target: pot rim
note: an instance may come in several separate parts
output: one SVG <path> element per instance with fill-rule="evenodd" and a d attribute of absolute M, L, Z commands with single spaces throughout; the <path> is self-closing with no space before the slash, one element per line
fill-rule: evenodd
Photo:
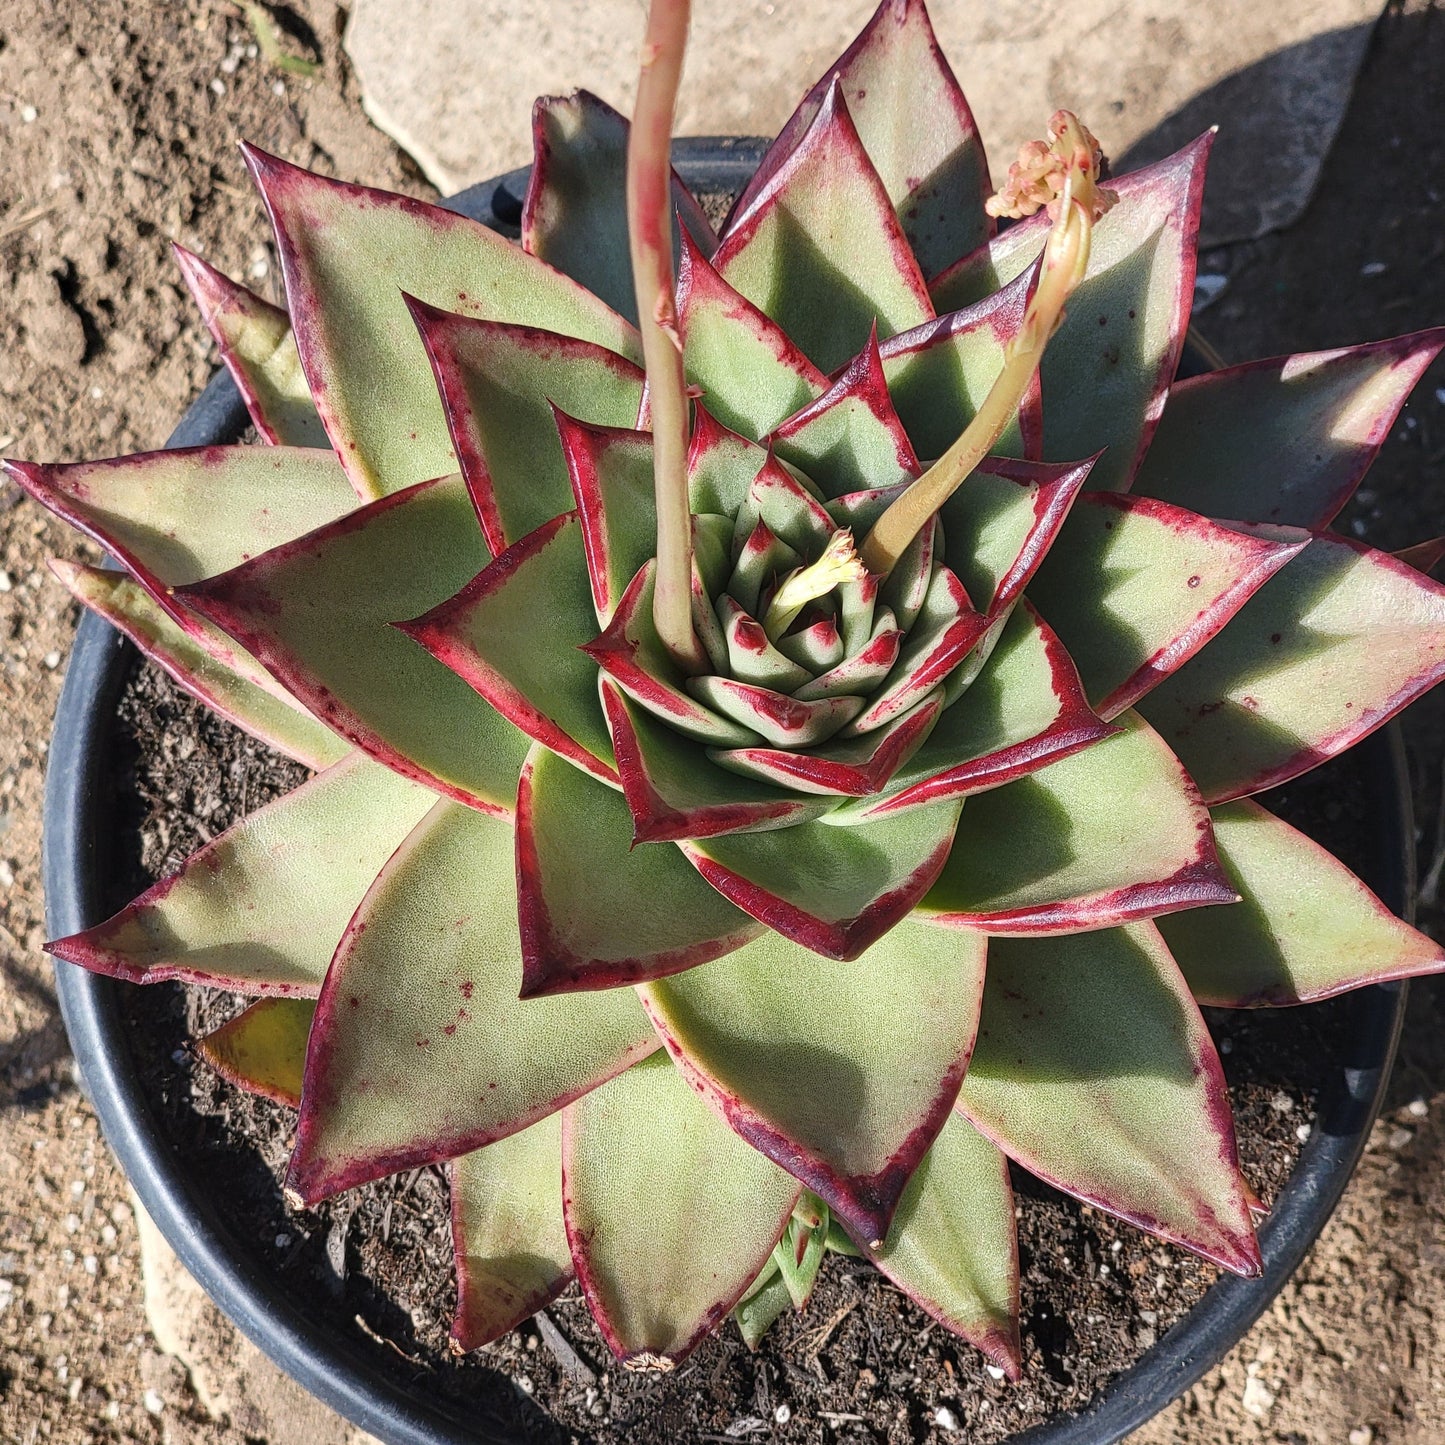
<path fill-rule="evenodd" d="M 455 1409 L 378 1375 L 359 1340 L 305 1318 L 279 1283 L 234 1237 L 165 1139 L 139 1086 L 120 1009 L 121 986 L 114 980 L 54 959 L 57 996 L 85 1089 L 109 1144 L 141 1202 L 181 1261 L 228 1318 L 282 1370 L 349 1421 L 392 1445 L 515 1445 Z M 1362 1153 L 1389 1079 L 1403 1018 L 1407 984 L 1372 985 L 1355 993 L 1359 1016 L 1334 1078 L 1322 1092 L 1315 1126 L 1273 1210 L 1258 1231 L 1265 1269 L 1258 1280 L 1222 1277 L 1186 1316 L 1078 1412 L 1061 1415 L 1008 1438 L 999 1445 L 1114 1445 L 1174 1400 L 1224 1357 L 1281 1289 L 1327 1222 Z M 54 938 L 102 921 L 111 841 L 106 788 L 109 727 L 134 648 L 103 619 L 88 611 L 79 626 L 53 728 L 45 788 L 43 864 L 47 929 Z M 1394 721 L 1357 748 L 1378 853 L 1369 883 L 1392 911 L 1410 920 L 1414 896 L 1413 822 L 1404 745 Z M 695 191 L 735 192 L 750 178 L 768 142 L 755 138 L 701 137 L 676 140 L 673 160 Z M 215 374 L 167 441 L 168 448 L 236 441 L 249 421 L 240 396 L 224 368 Z M 530 166 L 464 190 L 443 204 L 515 238 Z"/>

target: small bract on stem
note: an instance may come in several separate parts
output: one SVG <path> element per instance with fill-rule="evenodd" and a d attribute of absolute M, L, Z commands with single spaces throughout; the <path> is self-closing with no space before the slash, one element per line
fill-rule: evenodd
<path fill-rule="evenodd" d="M 691 606 L 692 544 L 686 466 L 689 431 L 689 412 L 680 339 L 676 323 L 673 256 L 670 139 L 690 17 L 690 0 L 652 0 L 642 49 L 636 110 L 628 142 L 626 191 L 629 243 L 652 421 L 657 527 L 657 568 L 653 612 L 658 633 L 674 660 L 688 672 L 702 672 L 706 660 L 694 631 Z"/>
<path fill-rule="evenodd" d="M 891 504 L 864 541 L 859 553 L 870 572 L 886 578 L 919 531 L 991 451 L 1013 417 L 1042 360 L 1045 348 L 1063 320 L 1065 303 L 1088 269 L 1093 222 L 1115 202 L 1115 194 L 1097 184 L 1102 156 L 1094 137 L 1071 112 L 1060 110 L 1050 119 L 1050 143 L 1030 142 L 1022 148 L 1001 192 L 985 204 L 990 214 L 1023 217 L 1047 204 L 1054 223 L 1043 253 L 1040 275 L 1018 334 L 1006 349 L 1004 366 L 972 421 L 944 455 Z"/>

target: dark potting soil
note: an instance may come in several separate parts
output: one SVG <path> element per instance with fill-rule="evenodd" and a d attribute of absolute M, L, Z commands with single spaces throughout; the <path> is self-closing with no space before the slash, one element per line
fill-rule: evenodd
<path fill-rule="evenodd" d="M 303 1308 L 356 1339 L 381 1371 L 424 1395 L 456 1401 L 477 1427 L 520 1441 L 614 1445 L 747 1440 L 871 1442 L 996 1441 L 1085 1403 L 1192 1308 L 1218 1274 L 1214 1268 L 1014 1171 L 1022 1274 L 1023 1381 L 1013 1385 L 990 1373 L 981 1355 L 930 1319 L 864 1262 L 829 1255 L 807 1311 L 785 1314 L 753 1354 L 730 1323 L 670 1376 L 618 1370 L 574 1286 L 546 1312 L 491 1346 L 459 1360 L 446 1347 L 455 1297 L 444 1174 L 438 1167 L 415 1170 L 300 1212 L 285 1206 L 280 1185 L 293 1135 L 294 1113 L 231 1088 L 191 1057 L 189 1043 L 239 1011 L 243 1001 L 218 991 L 168 984 L 124 990 L 138 1064 L 176 1150 L 211 1187 L 218 1211 L 263 1268 L 286 1281 Z M 137 666 L 119 708 L 114 779 L 119 808 L 117 907 L 240 816 L 298 784 L 307 774 L 197 705 L 153 667 Z M 1246 1176 L 1266 1203 L 1275 1199 L 1309 1133 L 1324 1062 L 1334 1056 L 1351 1007 L 1347 998 L 1302 1009 L 1212 1014 L 1209 1021 L 1224 1060 Z M 1357 868 L 1365 864 L 1364 799 L 1348 761 L 1300 780 L 1265 800 Z"/>

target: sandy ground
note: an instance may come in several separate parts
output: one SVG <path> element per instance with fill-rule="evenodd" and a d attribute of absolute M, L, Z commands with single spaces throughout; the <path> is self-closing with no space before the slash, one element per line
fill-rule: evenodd
<path fill-rule="evenodd" d="M 337 40 L 343 12 L 328 0 L 306 0 L 286 12 L 324 66 L 312 81 L 277 75 L 250 49 L 251 35 L 224 0 L 0 0 L 0 136 L 8 179 L 0 215 L 0 451 L 23 457 L 70 459 L 158 446 L 213 364 L 209 345 L 170 265 L 166 243 L 176 238 L 262 290 L 275 289 L 274 260 L 233 143 L 244 136 L 303 164 L 421 195 L 428 189 L 409 162 L 366 122 Z M 43 955 L 39 820 L 47 736 L 76 620 L 75 610 L 43 570 L 45 556 L 83 550 L 69 533 L 10 491 L 0 493 L 0 1364 L 0 1442 L 206 1442 L 210 1445 L 294 1445 L 299 1429 L 207 1411 L 181 1366 L 158 1350 L 142 1309 L 138 1237 L 125 1188 L 75 1082 Z M 1445 986 L 1417 987 L 1389 1113 L 1341 1209 L 1304 1269 L 1228 1362 L 1137 1438 L 1149 1445 L 1434 1445 L 1445 1437 L 1445 1185 Z M 1386 16 L 1315 205 L 1293 232 L 1206 256 L 1202 270 L 1228 279 L 1200 324 L 1229 356 L 1331 346 L 1445 322 L 1445 151 L 1437 143 L 1445 62 L 1445 17 L 1416 0 Z M 1445 529 L 1445 369 L 1426 378 L 1346 526 L 1391 548 Z M 1430 703 L 1411 721 L 1422 854 L 1427 867 L 1439 839 L 1441 703 Z"/>

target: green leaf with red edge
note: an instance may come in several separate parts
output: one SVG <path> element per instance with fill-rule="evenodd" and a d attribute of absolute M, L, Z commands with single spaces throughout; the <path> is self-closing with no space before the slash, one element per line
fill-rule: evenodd
<path fill-rule="evenodd" d="M 1114 729 L 1097 717 L 1089 706 L 1073 663 L 1056 636 L 1026 601 L 1012 611 L 982 670 L 958 699 L 946 708 L 926 740 L 893 776 L 886 797 L 859 808 L 865 816 L 874 816 L 948 797 L 984 791 L 1014 781 L 1110 735 Z"/>
<path fill-rule="evenodd" d="M 803 792 L 859 797 L 880 793 L 909 758 L 915 755 L 939 720 L 943 707 L 942 690 L 937 690 L 882 728 L 857 738 L 834 740 L 804 751 L 760 747 L 709 751 L 714 761 L 732 772 Z"/>
<path fill-rule="evenodd" d="M 656 565 L 652 558 L 632 581 L 603 633 L 585 647 L 586 654 L 635 701 L 688 737 L 716 746 L 747 746 L 760 741 L 759 734 L 704 705 L 685 690 L 687 679 L 671 658 L 656 631 L 652 603 Z"/>
<path fill-rule="evenodd" d="M 1236 898 L 1216 855 L 1207 812 L 1193 783 L 1160 738 L 1133 713 L 1117 718 L 1120 731 L 1009 784 L 969 799 L 952 850 L 937 882 L 920 906 L 920 916 L 945 926 L 978 929 L 990 934 L 1072 933 Z"/>
<path fill-rule="evenodd" d="M 613 987 L 674 973 L 717 958 L 756 937 L 763 928 L 708 886 L 671 843 L 633 845 L 633 820 L 622 793 L 591 778 L 540 745 L 534 746 L 523 769 L 517 798 L 516 869 L 524 996 Z"/>
<path fill-rule="evenodd" d="M 496 1340 L 550 1303 L 573 1277 L 562 1209 L 561 1168 L 561 1114 L 556 1112 L 513 1135 L 453 1160 L 448 1167 L 451 1202 L 451 1227 L 458 1299 L 450 1337 L 457 1349 L 468 1352 Z"/>
<path fill-rule="evenodd" d="M 747 206 L 734 215 L 713 260 L 721 277 L 780 326 L 809 359 L 826 374 L 842 366 L 862 348 L 875 324 L 881 338 L 891 337 L 934 316 L 922 276 L 878 174 L 863 147 L 836 80 L 825 87 L 816 112 L 786 160 L 767 179 Z"/>
<path fill-rule="evenodd" d="M 711 884 L 741 908 L 786 937 L 828 958 L 854 959 L 911 911 L 933 884 L 948 857 L 962 802 L 947 800 L 879 819 L 851 820 L 852 826 L 839 827 L 824 818 L 780 830 L 742 832 L 682 843 L 682 850 Z"/>
<path fill-rule="evenodd" d="M 350 751 L 350 745 L 294 701 L 248 654 L 198 616 L 192 617 L 192 629 L 204 629 L 215 634 L 203 648 L 164 611 L 144 588 L 123 573 L 52 558 L 49 568 L 76 599 L 122 632 L 151 660 L 161 667 L 189 693 L 251 735 L 313 769 L 328 767 Z M 237 660 L 234 667 L 217 661 L 216 653 L 228 653 Z"/>
<path fill-rule="evenodd" d="M 754 440 L 765 436 L 780 422 L 828 390 L 828 378 L 800 350 L 781 327 L 717 273 L 711 262 L 684 236 L 677 282 L 677 326 L 683 341 L 687 382 L 699 389 L 710 414 L 727 427 Z"/>
<path fill-rule="evenodd" d="M 1028 587 L 1028 596 L 1058 633 L 1078 668 L 1093 707 L 1107 720 L 1135 703 L 1215 636 L 1261 586 L 1298 554 L 1310 539 L 1299 531 L 1240 532 L 1168 503 L 1113 493 L 1093 493 L 1080 497 Z"/>
<path fill-rule="evenodd" d="M 726 1316 L 765 1263 L 801 1192 L 795 1180 L 733 1133 L 692 1090 L 664 1055 L 638 1064 L 570 1106 L 563 1117 L 564 1214 L 577 1278 L 605 1340 L 619 1359 L 635 1368 L 667 1368 L 686 1357 Z"/>
<path fill-rule="evenodd" d="M 610 677 L 600 681 L 600 692 L 611 731 L 617 768 L 634 822 L 634 838 L 639 843 L 703 838 L 768 828 L 789 828 L 824 814 L 836 805 L 837 799 L 791 791 L 734 773 L 713 762 L 703 746 L 680 735 L 675 729 L 635 703 Z"/>
<path fill-rule="evenodd" d="M 866 489 L 874 489 L 917 477 L 922 469 L 891 400 L 875 334 L 870 334 L 867 346 L 846 367 L 826 394 L 782 423 L 769 439 L 777 456 L 801 469 L 827 499 Z"/>
<path fill-rule="evenodd" d="M 1445 327 L 1374 343 L 1247 363 L 1177 382 L 1131 490 L 1222 519 L 1264 522 L 1315 529 L 1327 526 L 1352 494 L 1378 452 L 1413 386 L 1445 344 Z"/>
<path fill-rule="evenodd" d="M 566 96 L 543 96 L 535 101 L 532 114 L 534 160 L 521 220 L 522 248 L 577 281 L 633 324 L 638 320 L 628 238 L 625 190 L 629 121 L 591 92 L 580 90 Z M 717 244 L 710 224 L 695 198 L 674 171 L 672 178 L 675 252 L 679 217 L 696 244 L 709 256 Z"/>
<path fill-rule="evenodd" d="M 56 465 L 5 460 L 3 470 L 36 501 L 89 536 L 118 558 L 169 614 L 203 646 L 217 643 L 213 629 L 201 629 L 189 608 L 173 596 L 173 589 L 228 569 L 352 511 L 358 502 L 334 456 L 316 449 L 236 446 L 165 450 L 96 462 Z M 237 667 L 236 650 L 228 643 L 218 660 Z"/>
<path fill-rule="evenodd" d="M 431 363 L 460 470 L 472 494 L 489 548 L 498 553 L 573 505 L 569 474 L 554 415 L 556 408 L 598 425 L 635 426 L 642 403 L 644 373 L 632 362 L 591 342 L 529 327 L 456 315 L 406 298 Z"/>
<path fill-rule="evenodd" d="M 1187 766 L 1208 802 L 1222 802 L 1277 785 L 1348 748 L 1445 676 L 1445 588 L 1391 557 L 1345 538 L 1322 533 L 1250 599 L 1224 631 L 1141 701 L 1140 709 Z"/>
<path fill-rule="evenodd" d="M 767 461 L 767 449 L 724 426 L 700 401 L 694 405 L 694 420 L 687 462 L 690 506 L 694 516 L 711 513 L 732 518 L 743 504 L 753 480 Z"/>
<path fill-rule="evenodd" d="M 216 1072 L 241 1090 L 293 1108 L 299 1106 L 307 1041 L 316 1006 L 310 999 L 262 998 L 196 1042 L 196 1052 Z"/>
<path fill-rule="evenodd" d="M 1127 490 L 1160 416 L 1178 363 L 1192 301 L 1199 213 L 1211 133 L 1207 133 L 1171 157 L 1110 182 L 1120 200 L 1094 227 L 1087 275 L 1070 298 L 1064 322 L 1047 347 L 1041 367 L 1044 457 L 1060 461 L 1105 452 L 1090 478 L 1091 489 Z M 1029 267 L 1041 251 L 1050 223 L 1044 211 L 1008 230 L 933 286 L 939 309 L 952 309 L 973 303 Z"/>
<path fill-rule="evenodd" d="M 327 448 L 331 447 L 306 384 L 288 314 L 229 278 L 175 242 L 171 248 L 188 287 L 238 389 L 259 435 L 266 443 Z"/>
<path fill-rule="evenodd" d="M 968 1064 L 983 978 L 985 942 L 980 936 L 943 935 L 905 920 L 874 944 L 856 963 L 827 962 L 774 932 L 703 968 L 644 985 L 638 990 L 670 1053 L 694 1085 L 740 1134 L 815 1191 L 860 1241 L 882 1241 L 909 1178 L 942 1126 Z"/>
<path fill-rule="evenodd" d="M 654 1049 L 657 1040 L 631 990 L 520 1000 L 522 966 L 512 907 L 515 871 L 514 831 L 509 823 L 441 799 L 384 866 L 351 920 L 322 989 L 307 1062 L 303 1101 L 287 1185 L 308 1202 L 405 1168 L 452 1158 L 517 1132 L 555 1111 Z"/>
<path fill-rule="evenodd" d="M 242 150 L 273 223 L 300 359 L 326 432 L 360 496 L 374 498 L 454 470 L 456 463 L 440 400 L 402 293 L 454 312 L 546 329 L 590 341 L 637 361 L 641 345 L 631 325 L 576 283 L 475 221 L 411 198 L 336 181 L 301 169 L 248 145 Z"/>
<path fill-rule="evenodd" d="M 978 1039 L 957 1107 L 978 1129 L 1029 1171 L 1064 1191 L 1237 1273 L 1258 1276 L 1261 1264 L 1246 1192 L 1242 1185 L 1229 1100 L 1220 1064 L 1201 1014 L 1155 926 L 1146 923 L 1060 938 L 991 940 Z"/>
<path fill-rule="evenodd" d="M 926 460 L 940 457 L 967 428 L 1003 369 L 1005 347 L 1019 333 L 1033 279 L 1031 274 L 1022 274 L 1006 286 L 966 308 L 944 314 L 889 339 L 879 350 L 892 401 L 918 455 Z M 996 455 L 1038 457 L 1042 441 L 1040 388 L 1036 374 L 1026 389 L 1017 412 L 992 449 Z"/>
<path fill-rule="evenodd" d="M 580 525 L 575 512 L 568 512 L 534 531 L 488 565 L 458 593 L 419 617 L 396 626 L 472 687 L 518 729 L 597 776 L 615 782 L 611 742 L 597 694 L 597 666 L 581 649 L 596 636 Z"/>
<path fill-rule="evenodd" d="M 878 173 L 924 275 L 933 277 L 990 237 L 994 224 L 982 207 L 990 184 L 982 143 L 964 95 L 937 44 L 923 0 L 883 0 L 868 25 L 808 93 L 773 142 L 735 206 L 735 214 L 746 211 L 767 182 L 795 150 L 825 102 L 830 84 L 838 81 L 869 159 Z"/>
<path fill-rule="evenodd" d="M 944 561 L 959 577 L 977 607 L 994 619 L 1019 598 L 1054 543 L 1093 465 L 1091 461 L 1060 465 L 987 458 L 947 500 L 939 512 L 944 538 Z"/>
<path fill-rule="evenodd" d="M 1394 916 L 1368 888 L 1326 850 L 1252 801 L 1240 800 L 1211 810 L 1215 837 L 1227 874 L 1244 901 L 1234 907 L 1192 911 L 1159 921 L 1160 930 L 1199 1003 L 1225 1008 L 1286 1005 L 1326 998 L 1366 984 L 1445 970 L 1445 949 Z"/>
<path fill-rule="evenodd" d="M 240 642 L 311 711 L 367 753 L 407 776 L 471 805 L 510 812 L 527 739 L 459 677 L 392 624 L 419 615 L 454 594 L 490 560 L 463 479 L 453 475 L 394 494 L 228 572 L 181 591 L 181 599 Z"/>
<path fill-rule="evenodd" d="M 243 994 L 316 996 L 340 937 L 378 870 L 435 801 L 433 794 L 354 753 L 301 787 L 241 820 L 191 856 L 176 874 L 160 881 L 112 918 L 88 930 L 47 944 L 47 952 L 93 971 L 139 984 L 175 979 L 221 987 Z"/>
<path fill-rule="evenodd" d="M 1019 1329 L 1019 1265 L 1014 1202 L 1005 1155 L 956 1111 L 952 1111 L 904 1190 L 883 1247 L 867 1253 L 880 1270 L 936 1320 L 977 1347 L 1012 1380 L 1020 1379 L 1022 1362 Z"/>
<path fill-rule="evenodd" d="M 580 519 L 597 623 L 607 626 L 629 584 L 658 548 L 652 438 L 650 433 L 584 424 L 559 411 L 555 417 L 572 492 Z"/>

